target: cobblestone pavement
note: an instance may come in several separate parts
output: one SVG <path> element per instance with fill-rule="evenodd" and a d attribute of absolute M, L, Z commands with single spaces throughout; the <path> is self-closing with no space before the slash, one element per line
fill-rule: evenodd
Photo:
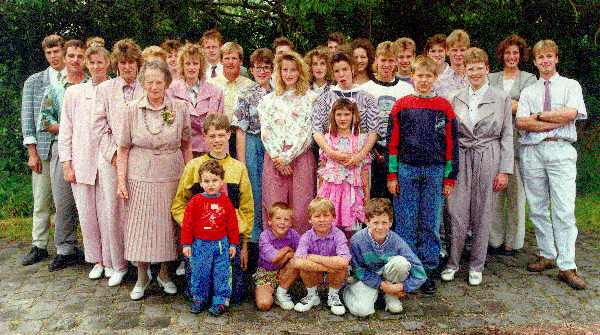
<path fill-rule="evenodd" d="M 391 315 L 380 310 L 368 319 L 359 319 L 349 315 L 342 317 L 334 316 L 322 307 L 303 314 L 283 311 L 277 307 L 268 312 L 258 312 L 250 302 L 232 308 L 226 316 L 215 318 L 205 313 L 194 315 L 189 312 L 187 303 L 181 294 L 174 296 L 165 296 L 154 281 L 150 287 L 144 300 L 137 302 L 129 300 L 129 292 L 133 286 L 132 276 L 119 288 L 108 288 L 106 279 L 93 281 L 86 278 L 91 265 L 82 265 L 51 273 L 47 271 L 48 260 L 28 267 L 20 266 L 20 259 L 30 247 L 26 244 L 0 241 L 0 334 L 21 334 L 52 333 L 75 334 L 176 334 L 183 333 L 292 334 L 464 333 L 475 334 L 490 333 L 499 334 L 505 329 L 534 327 L 550 329 L 565 322 L 588 328 L 581 334 L 600 334 L 600 243 L 597 237 L 580 236 L 577 248 L 577 265 L 591 288 L 584 291 L 576 291 L 557 281 L 557 269 L 537 274 L 528 273 L 524 268 L 533 251 L 531 244 L 515 257 L 489 256 L 484 275 L 484 283 L 479 287 L 469 287 L 466 281 L 466 273 L 460 272 L 453 283 L 441 283 L 435 297 L 414 294 L 404 301 L 404 312 L 399 315 Z M 538 334 L 556 333 L 550 330 Z M 533 236 L 528 236 L 528 241 L 533 241 Z M 181 288 L 183 283 L 179 280 L 177 284 Z"/>

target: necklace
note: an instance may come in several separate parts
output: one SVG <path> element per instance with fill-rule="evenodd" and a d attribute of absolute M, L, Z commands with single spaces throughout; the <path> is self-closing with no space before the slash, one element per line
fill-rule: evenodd
<path fill-rule="evenodd" d="M 162 120 L 160 121 L 162 121 L 158 130 L 153 131 L 150 127 L 147 120 L 147 111 L 146 107 L 143 107 L 142 110 L 143 118 L 145 127 L 148 132 L 153 135 L 156 135 L 162 132 L 163 128 L 164 128 L 165 120 L 161 118 Z M 166 106 L 161 109 L 161 112 L 164 111 Z"/>

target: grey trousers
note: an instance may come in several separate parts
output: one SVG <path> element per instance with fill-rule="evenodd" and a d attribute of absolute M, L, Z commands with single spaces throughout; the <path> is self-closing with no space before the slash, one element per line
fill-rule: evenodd
<path fill-rule="evenodd" d="M 75 253 L 75 247 L 77 242 L 75 232 L 75 226 L 78 220 L 76 206 L 72 191 L 71 186 L 64 178 L 62 164 L 59 160 L 58 153 L 58 141 L 53 141 L 51 148 L 50 171 L 52 195 L 56 211 L 54 224 L 55 224 L 54 244 L 56 248 L 57 254 L 68 255 Z"/>

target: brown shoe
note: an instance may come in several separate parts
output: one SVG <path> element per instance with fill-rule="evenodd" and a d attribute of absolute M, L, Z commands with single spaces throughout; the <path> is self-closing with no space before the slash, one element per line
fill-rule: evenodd
<path fill-rule="evenodd" d="M 545 270 L 548 269 L 554 268 L 555 266 L 554 260 L 543 258 L 545 257 L 539 256 L 538 257 L 536 261 L 537 262 L 529 263 L 527 266 L 527 270 L 531 272 L 540 272 Z"/>
<path fill-rule="evenodd" d="M 573 270 L 559 271 L 558 279 L 566 283 L 573 288 L 577 290 L 582 290 L 587 288 L 587 285 L 585 281 L 577 274 L 576 270 L 572 269 Z"/>

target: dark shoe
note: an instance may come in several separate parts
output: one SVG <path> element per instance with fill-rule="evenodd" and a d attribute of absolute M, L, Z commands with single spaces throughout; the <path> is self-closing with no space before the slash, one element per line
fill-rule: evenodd
<path fill-rule="evenodd" d="M 194 314 L 198 314 L 202 312 L 205 308 L 205 303 L 201 301 L 193 301 L 190 308 L 190 312 Z"/>
<path fill-rule="evenodd" d="M 585 281 L 577 274 L 576 270 L 572 269 L 574 270 L 559 271 L 559 275 L 558 276 L 559 280 L 564 282 L 566 283 L 573 288 L 577 290 L 582 290 L 587 288 L 587 285 Z"/>
<path fill-rule="evenodd" d="M 225 313 L 226 312 L 226 308 L 224 304 L 221 304 L 217 305 L 213 305 L 209 308 L 208 312 L 212 315 L 216 317 L 217 316 L 219 316 Z"/>
<path fill-rule="evenodd" d="M 487 254 L 490 255 L 501 255 L 504 249 L 504 245 L 499 245 L 501 246 L 497 247 L 488 246 L 488 249 Z"/>
<path fill-rule="evenodd" d="M 513 257 L 517 254 L 517 250 L 508 250 L 503 248 L 499 251 L 499 255 L 510 257 Z"/>
<path fill-rule="evenodd" d="M 547 269 L 555 268 L 555 264 L 554 260 L 543 258 L 545 257 L 539 256 L 538 257 L 536 261 L 537 262 L 529 263 L 527 266 L 527 270 L 531 272 L 539 272 L 543 271 Z"/>
<path fill-rule="evenodd" d="M 42 249 L 35 246 L 32 246 L 32 247 L 28 254 L 24 256 L 23 260 L 22 261 L 22 265 L 25 266 L 31 265 L 41 261 L 46 258 L 48 257 L 48 253 L 46 249 Z"/>
<path fill-rule="evenodd" d="M 421 287 L 421 291 L 425 294 L 430 295 L 432 295 L 436 293 L 436 286 L 435 282 L 432 278 L 428 278 L 425 282 Z"/>
<path fill-rule="evenodd" d="M 80 264 L 83 260 L 83 254 L 79 249 L 75 249 L 75 253 L 68 255 L 62 255 L 58 254 L 52 261 L 49 265 L 48 268 L 50 272 L 60 270 L 73 265 Z"/>

